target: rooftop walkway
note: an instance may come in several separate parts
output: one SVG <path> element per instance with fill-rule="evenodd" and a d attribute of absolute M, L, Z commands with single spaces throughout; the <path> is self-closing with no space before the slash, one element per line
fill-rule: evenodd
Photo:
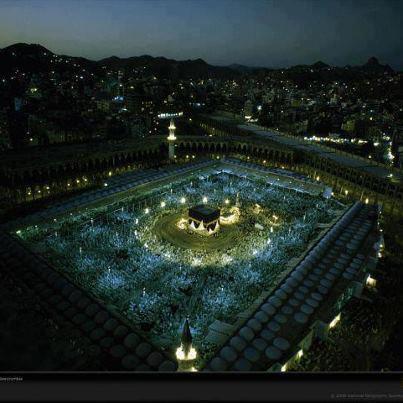
<path fill-rule="evenodd" d="M 93 348 L 98 354 L 103 356 L 103 360 L 107 369 L 143 371 L 176 371 L 178 365 L 174 359 L 139 335 L 122 320 L 117 313 L 108 308 L 75 285 L 41 258 L 30 251 L 18 241 L 4 233 L 0 232 L 0 268 L 14 277 L 18 277 L 18 281 L 39 295 L 43 308 L 53 313 L 58 321 L 68 321 L 81 333 L 81 337 L 89 338 L 93 344 Z"/>
<path fill-rule="evenodd" d="M 58 215 L 63 214 L 71 210 L 82 207 L 86 205 L 130 190 L 138 186 L 175 175 L 187 172 L 213 164 L 213 160 L 201 160 L 181 166 L 174 165 L 158 169 L 150 169 L 131 172 L 109 178 L 104 182 L 108 185 L 102 188 L 86 192 L 79 195 L 73 196 L 68 199 L 43 210 L 4 224 L 2 225 L 3 229 L 11 230 L 11 228 L 24 227 L 43 221 Z"/>
<path fill-rule="evenodd" d="M 258 136 L 267 138 L 277 143 L 284 145 L 313 154 L 318 154 L 320 156 L 351 168 L 359 169 L 366 173 L 372 174 L 379 178 L 391 180 L 389 176 L 393 172 L 393 182 L 403 183 L 403 171 L 370 161 L 370 160 L 331 148 L 305 141 L 295 136 L 286 135 L 278 132 L 255 125 L 249 125 L 244 124 L 236 126 L 241 129 L 249 131 Z"/>

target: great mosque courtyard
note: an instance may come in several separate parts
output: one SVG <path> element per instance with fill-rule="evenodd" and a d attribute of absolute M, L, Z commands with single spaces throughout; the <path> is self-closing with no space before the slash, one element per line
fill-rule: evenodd
<path fill-rule="evenodd" d="M 132 370 L 183 371 L 205 370 L 210 371 L 282 371 L 299 361 L 314 339 L 326 339 L 328 331 L 339 323 L 342 309 L 353 296 L 359 297 L 365 285 L 375 282 L 371 275 L 384 244 L 379 233 L 378 208 L 359 202 L 352 203 L 346 192 L 337 194 L 315 174 L 313 178 L 286 169 L 280 163 L 274 166 L 242 160 L 234 156 L 218 156 L 177 164 L 175 125 L 170 121 L 168 143 L 170 165 L 154 169 L 141 169 L 108 179 L 102 188 L 87 192 L 5 224 L 2 228 L 9 233 L 3 240 L 9 267 L 17 271 L 39 292 L 47 309 L 54 309 L 89 339 L 108 357 L 108 366 Z"/>
<path fill-rule="evenodd" d="M 237 319 L 237 315 L 244 310 L 264 291 L 276 287 L 290 260 L 302 254 L 312 240 L 348 207 L 330 197 L 324 197 L 322 188 L 315 184 L 305 183 L 286 172 L 270 176 L 234 165 L 228 167 L 208 168 L 181 175 L 172 181 L 152 184 L 130 197 L 126 194 L 114 199 L 113 203 L 95 207 L 80 213 L 65 215 L 40 226 L 34 225 L 19 229 L 18 234 L 31 249 L 42 256 L 75 284 L 106 304 L 114 307 L 149 340 L 158 346 L 171 349 L 177 346 L 184 319 L 189 319 L 194 345 L 202 358 L 211 347 L 206 339 L 211 323 L 218 320 L 233 324 Z M 218 210 L 217 229 L 203 234 L 190 223 L 189 214 L 195 205 L 211 213 Z"/>

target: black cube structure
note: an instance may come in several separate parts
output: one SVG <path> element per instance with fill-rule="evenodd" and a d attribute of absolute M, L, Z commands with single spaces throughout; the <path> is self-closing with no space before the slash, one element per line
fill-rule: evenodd
<path fill-rule="evenodd" d="M 216 232 L 219 228 L 220 208 L 213 208 L 209 206 L 203 205 L 198 205 L 193 207 L 189 208 L 188 217 L 189 215 L 188 222 L 190 228 L 199 232 L 206 232 L 209 234 Z"/>

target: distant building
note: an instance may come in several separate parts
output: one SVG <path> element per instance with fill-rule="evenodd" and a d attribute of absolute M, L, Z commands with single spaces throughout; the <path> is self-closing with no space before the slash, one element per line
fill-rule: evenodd
<path fill-rule="evenodd" d="M 17 111 L 10 111 L 7 116 L 8 124 L 8 129 L 11 147 L 17 149 L 25 147 L 29 143 L 28 132 L 28 122 L 27 115 L 21 110 Z"/>
<path fill-rule="evenodd" d="M 132 119 L 129 125 L 130 127 L 130 133 L 132 137 L 145 137 L 146 135 L 147 129 L 143 119 L 139 118 L 135 118 L 133 119 Z"/>
<path fill-rule="evenodd" d="M 96 101 L 97 109 L 103 112 L 109 112 L 110 108 L 110 101 L 106 99 L 101 99 Z"/>
<path fill-rule="evenodd" d="M 3 150 L 11 148 L 11 144 L 10 139 L 8 124 L 7 113 L 4 111 L 0 111 L 0 150 Z"/>
<path fill-rule="evenodd" d="M 342 129 L 343 130 L 349 133 L 353 133 L 355 129 L 355 120 L 351 119 L 348 119 L 343 122 L 341 127 Z"/>
<path fill-rule="evenodd" d="M 38 99 L 42 98 L 42 93 L 39 88 L 40 82 L 39 78 L 37 76 L 33 75 L 31 79 L 26 92 L 26 96 L 30 98 Z"/>
<path fill-rule="evenodd" d="M 393 132 L 392 143 L 392 153 L 395 157 L 394 161 L 394 165 L 398 167 L 403 168 L 403 124 L 396 124 Z"/>
<path fill-rule="evenodd" d="M 142 103 L 142 95 L 137 92 L 133 91 L 128 91 L 126 95 L 125 102 L 127 108 L 129 112 L 136 114 L 140 114 L 141 113 Z"/>
<path fill-rule="evenodd" d="M 243 112 L 244 117 L 246 120 L 250 120 L 253 114 L 253 104 L 251 100 L 247 100 L 244 105 Z"/>
<path fill-rule="evenodd" d="M 14 99 L 14 110 L 18 112 L 19 111 L 22 109 L 23 105 L 24 102 L 22 98 L 17 97 L 15 98 Z"/>

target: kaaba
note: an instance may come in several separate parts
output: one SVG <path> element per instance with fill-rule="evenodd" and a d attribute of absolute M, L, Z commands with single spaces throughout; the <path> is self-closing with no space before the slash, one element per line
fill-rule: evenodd
<path fill-rule="evenodd" d="M 188 212 L 189 218 L 189 225 L 193 228 L 197 230 L 206 230 L 210 233 L 215 231 L 219 228 L 220 209 L 207 206 L 203 205 L 196 205 L 198 206 L 191 207 Z"/>

